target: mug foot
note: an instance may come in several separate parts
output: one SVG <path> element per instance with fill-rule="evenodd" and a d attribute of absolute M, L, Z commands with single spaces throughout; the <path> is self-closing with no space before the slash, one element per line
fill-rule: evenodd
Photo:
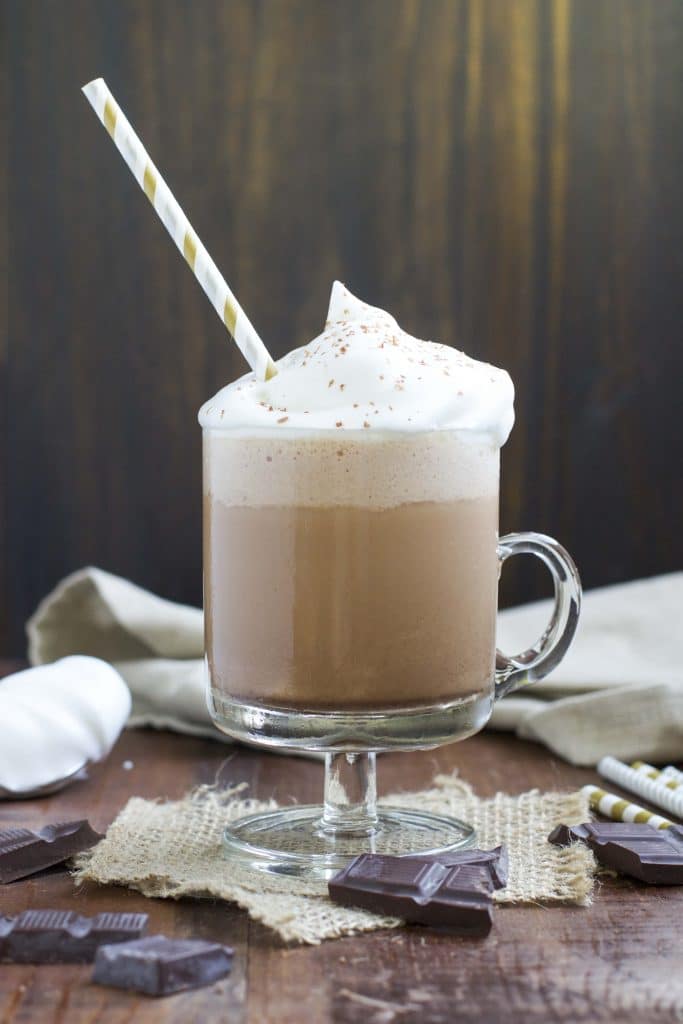
<path fill-rule="evenodd" d="M 388 807 L 379 809 L 376 821 L 371 828 L 348 832 L 330 831 L 324 827 L 322 804 L 286 808 L 247 816 L 232 823 L 224 832 L 225 855 L 239 867 L 305 879 L 325 881 L 346 865 L 352 858 L 362 853 L 377 853 L 401 856 L 434 854 L 463 849 L 473 846 L 477 835 L 471 826 L 457 819 L 415 810 Z"/>

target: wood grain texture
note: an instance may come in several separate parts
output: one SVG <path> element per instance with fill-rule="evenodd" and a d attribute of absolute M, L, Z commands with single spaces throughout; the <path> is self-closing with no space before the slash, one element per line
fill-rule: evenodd
<path fill-rule="evenodd" d="M 407 330 L 453 344 L 509 369 L 517 387 L 518 424 L 505 451 L 501 523 L 503 530 L 537 528 L 555 535 L 573 552 L 588 586 L 670 570 L 682 565 L 681 405 L 683 293 L 683 95 L 683 6 L 676 0 L 352 0 L 339 5 L 307 0 L 60 0 L 8 0 L 3 6 L 8 106 L 9 342 L 5 380 L 7 429 L 0 440 L 10 479 L 4 496 L 7 558 L 2 581 L 1 649 L 21 653 L 23 620 L 62 574 L 91 561 L 175 598 L 200 602 L 200 441 L 195 412 L 204 399 L 245 365 L 78 90 L 85 81 L 103 74 L 275 356 L 312 337 L 322 325 L 331 280 L 338 276 L 362 296 L 393 311 Z M 515 566 L 503 578 L 503 604 L 540 595 L 542 576 Z"/>
<path fill-rule="evenodd" d="M 497 907 L 494 930 L 486 940 L 465 940 L 415 927 L 326 942 L 319 947 L 289 947 L 232 905 L 209 900 L 151 900 L 124 888 L 87 885 L 76 890 L 67 873 L 57 869 L 1 888 L 1 913 L 51 906 L 91 914 L 105 910 L 146 911 L 150 916 L 149 932 L 202 937 L 230 944 L 237 950 L 231 977 L 211 988 L 156 1001 L 89 984 L 90 966 L 4 966 L 0 974 L 0 1022 L 11 1024 L 40 1019 L 41 1024 L 106 1024 L 234 1021 L 240 1024 L 412 1024 L 451 1024 L 454 1020 L 479 1024 L 594 1021 L 646 1024 L 680 1020 L 683 1009 L 683 979 L 681 975 L 683 890 L 646 887 L 638 883 L 604 877 L 591 908 Z M 45 800 L 0 803 L 0 826 L 41 824 L 87 816 L 96 828 L 105 829 L 130 796 L 177 798 L 198 782 L 247 782 L 256 798 L 311 802 L 321 797 L 322 765 L 299 758 L 286 758 L 166 733 L 125 732 L 105 763 L 91 769 L 91 778 Z M 482 734 L 463 743 L 424 753 L 383 755 L 378 766 L 381 792 L 424 788 L 438 772 L 457 769 L 482 795 L 540 789 L 570 789 L 597 778 L 591 771 L 569 767 L 536 745 L 502 735 Z M 134 762 L 131 771 L 122 768 L 125 759 Z"/>

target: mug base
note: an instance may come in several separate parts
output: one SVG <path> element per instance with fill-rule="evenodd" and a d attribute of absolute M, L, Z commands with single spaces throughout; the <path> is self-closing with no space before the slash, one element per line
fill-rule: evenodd
<path fill-rule="evenodd" d="M 378 709 L 310 710 L 295 708 L 281 708 L 242 700 L 224 693 L 211 686 L 208 690 L 210 711 L 215 724 L 220 730 L 243 742 L 261 747 L 326 752 L 348 752 L 432 749 L 467 737 L 480 731 L 489 719 L 493 705 L 492 689 L 471 694 L 446 702 Z"/>
<path fill-rule="evenodd" d="M 385 807 L 379 810 L 376 825 L 364 833 L 330 833 L 323 828 L 323 808 L 320 804 L 287 808 L 250 815 L 232 823 L 224 832 L 224 848 L 226 856 L 240 868 L 322 882 L 328 880 L 354 857 L 362 853 L 378 853 L 399 856 L 436 854 L 465 849 L 475 844 L 475 830 L 469 825 L 457 819 L 409 809 Z"/>

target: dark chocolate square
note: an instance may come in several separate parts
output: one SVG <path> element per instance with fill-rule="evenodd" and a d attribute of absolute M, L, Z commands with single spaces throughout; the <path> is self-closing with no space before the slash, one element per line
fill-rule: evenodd
<path fill-rule="evenodd" d="M 148 919 L 147 914 L 106 912 L 88 918 L 69 911 L 46 909 L 27 910 L 13 918 L 0 918 L 0 961 L 15 963 L 83 963 L 93 961 L 98 946 L 140 938 Z"/>
<path fill-rule="evenodd" d="M 328 883 L 330 898 L 343 905 L 356 907 L 387 916 L 395 916 L 414 923 L 449 927 L 454 933 L 466 935 L 487 935 L 492 925 L 491 874 L 487 865 L 461 864 L 450 866 L 426 859 L 366 854 L 356 858 Z"/>
<path fill-rule="evenodd" d="M 683 885 L 683 826 L 673 825 L 668 828 L 655 828 L 646 823 L 612 822 L 599 822 L 595 821 L 574 826 L 560 825 L 548 836 L 549 842 L 562 846 L 574 841 L 583 841 L 593 852 L 599 863 L 617 872 L 653 885 Z"/>
<path fill-rule="evenodd" d="M 99 842 L 102 836 L 93 830 L 88 821 L 84 820 L 50 824 L 37 831 L 21 828 L 17 828 L 0 830 L 0 883 L 7 883 L 30 875 L 64 861 Z"/>
<path fill-rule="evenodd" d="M 152 996 L 162 996 L 185 990 L 209 985 L 226 976 L 230 972 L 233 950 L 217 943 L 188 939 L 170 939 L 159 934 L 135 941 L 100 947 L 97 953 L 92 980 L 98 983 L 143 993 Z"/>

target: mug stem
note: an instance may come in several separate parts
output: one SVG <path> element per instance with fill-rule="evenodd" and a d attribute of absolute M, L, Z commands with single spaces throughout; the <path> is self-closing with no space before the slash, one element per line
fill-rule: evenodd
<path fill-rule="evenodd" d="M 321 827 L 324 832 L 334 835 L 370 835 L 376 830 L 378 821 L 376 801 L 376 754 L 372 752 L 357 753 L 325 753 L 324 801 Z"/>

